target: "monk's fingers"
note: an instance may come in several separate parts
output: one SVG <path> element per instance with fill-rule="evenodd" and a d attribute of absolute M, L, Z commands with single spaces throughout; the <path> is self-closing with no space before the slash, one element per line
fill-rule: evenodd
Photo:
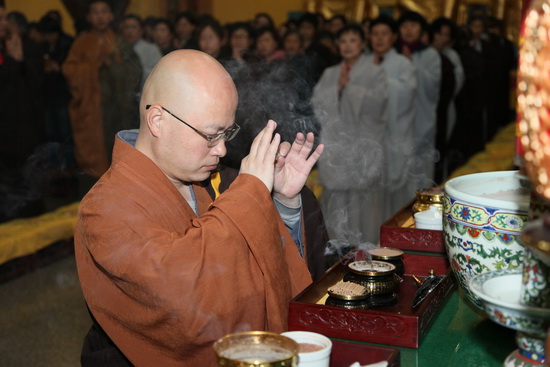
<path fill-rule="evenodd" d="M 286 157 L 289 152 L 291 149 L 291 145 L 290 143 L 285 141 L 280 144 L 279 147 L 277 154 L 277 158 L 282 157 Z"/>
<path fill-rule="evenodd" d="M 309 156 L 314 144 L 314 133 L 309 133 L 305 137 L 303 133 L 297 133 L 296 137 L 294 141 L 291 149 L 294 154 L 296 154 L 305 159 Z"/>
<path fill-rule="evenodd" d="M 319 144 L 313 153 L 311 153 L 311 154 L 307 160 L 307 164 L 311 167 L 313 167 L 317 161 L 318 161 L 324 150 L 324 146 L 323 144 Z"/>
<path fill-rule="evenodd" d="M 265 152 L 269 147 L 272 140 L 273 134 L 277 124 L 273 120 L 269 120 L 267 124 L 258 134 L 255 138 L 251 146 L 250 151 L 250 156 L 256 156 L 260 155 L 262 159 L 265 154 Z"/>

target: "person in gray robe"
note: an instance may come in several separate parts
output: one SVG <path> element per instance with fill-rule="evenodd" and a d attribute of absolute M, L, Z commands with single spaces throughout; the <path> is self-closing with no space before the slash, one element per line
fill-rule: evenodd
<path fill-rule="evenodd" d="M 396 44 L 397 50 L 404 56 L 410 59 L 415 67 L 417 75 L 417 89 L 416 110 L 414 139 L 415 143 L 414 161 L 416 178 L 411 183 L 416 190 L 434 186 L 435 163 L 439 160 L 439 155 L 436 149 L 436 112 L 439 99 L 439 94 L 441 79 L 441 58 L 436 50 L 422 41 L 422 36 L 427 30 L 427 22 L 423 16 L 413 11 L 407 11 L 398 19 L 399 39 Z"/>
<path fill-rule="evenodd" d="M 344 240 L 351 246 L 357 246 L 365 242 L 378 242 L 380 227 L 384 220 L 379 213 L 384 204 L 381 192 L 385 161 L 384 156 L 384 143 L 387 121 L 386 107 L 388 98 L 388 86 L 386 74 L 380 66 L 368 63 L 363 51 L 365 41 L 363 31 L 360 26 L 350 25 L 339 31 L 339 50 L 343 60 L 340 64 L 327 68 L 322 75 L 314 90 L 312 101 L 315 114 L 321 125 L 321 141 L 325 146 L 325 152 L 322 159 L 318 162 L 320 182 L 324 188 L 321 201 L 330 239 Z"/>
<path fill-rule="evenodd" d="M 393 46 L 397 37 L 397 23 L 391 17 L 383 15 L 371 21 L 370 26 L 370 32 L 372 52 L 367 58 L 368 63 L 379 66 L 386 71 L 389 91 L 388 112 L 388 122 L 386 132 L 386 153 L 388 163 L 385 170 L 386 183 L 385 190 L 386 209 L 383 213 L 384 218 L 390 218 L 415 197 L 415 189 L 410 183 L 414 179 L 412 170 L 413 160 L 414 133 L 416 108 L 417 78 L 415 68 L 410 60 L 396 52 Z"/>

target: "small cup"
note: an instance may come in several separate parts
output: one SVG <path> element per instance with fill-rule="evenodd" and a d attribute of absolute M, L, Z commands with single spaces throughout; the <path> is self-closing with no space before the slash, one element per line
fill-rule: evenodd
<path fill-rule="evenodd" d="M 288 331 L 280 334 L 292 339 L 298 343 L 300 347 L 298 367 L 329 367 L 330 363 L 330 356 L 332 348 L 332 341 L 324 335 L 312 332 L 300 331 Z"/>
<path fill-rule="evenodd" d="M 418 212 L 414 214 L 415 223 L 415 227 L 419 229 L 438 230 L 442 230 L 443 225 L 442 218 L 442 213 L 437 206 L 431 205 L 428 210 Z"/>

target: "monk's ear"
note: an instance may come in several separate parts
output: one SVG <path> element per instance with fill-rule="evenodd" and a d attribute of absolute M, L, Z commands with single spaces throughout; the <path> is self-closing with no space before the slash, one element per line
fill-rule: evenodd
<path fill-rule="evenodd" d="M 158 105 L 151 105 L 146 111 L 146 117 L 147 127 L 150 131 L 153 137 L 158 137 L 161 135 L 162 119 L 162 108 Z"/>

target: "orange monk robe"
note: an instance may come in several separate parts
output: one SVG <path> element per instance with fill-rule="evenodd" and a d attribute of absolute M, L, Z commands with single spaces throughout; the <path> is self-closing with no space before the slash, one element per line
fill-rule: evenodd
<path fill-rule="evenodd" d="M 104 56 L 115 53 L 116 37 L 114 32 L 110 30 L 100 39 L 95 33 L 89 32 L 82 34 L 75 40 L 63 65 L 62 70 L 70 89 L 72 97 L 69 108 L 73 138 L 75 146 L 75 156 L 80 168 L 92 176 L 98 177 L 106 171 L 109 166 L 107 153 L 104 140 L 103 115 L 101 103 L 100 67 Z"/>
<path fill-rule="evenodd" d="M 213 202 L 203 187 L 194 185 L 200 216 L 196 216 L 188 204 L 175 187 L 150 159 L 117 137 L 111 168 L 82 200 L 75 238 L 75 251 L 80 280 L 86 301 L 93 315 L 114 343 L 135 366 L 216 366 L 212 343 L 226 334 L 251 330 L 265 330 L 281 332 L 287 329 L 288 302 L 312 281 L 308 270 L 272 201 L 270 193 L 259 179 L 250 175 L 240 175 L 226 191 Z"/>

